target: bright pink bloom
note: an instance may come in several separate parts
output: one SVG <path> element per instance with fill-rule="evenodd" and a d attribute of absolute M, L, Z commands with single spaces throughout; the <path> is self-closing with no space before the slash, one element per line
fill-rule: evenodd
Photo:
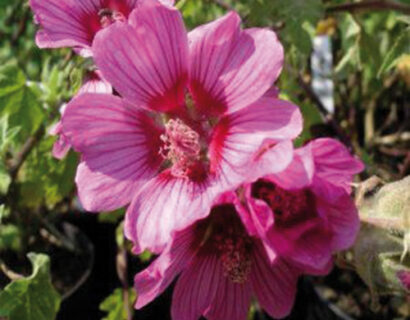
<path fill-rule="evenodd" d="M 397 276 L 401 283 L 405 289 L 406 290 L 410 291 L 410 271 L 405 270 L 401 270 L 397 272 Z"/>
<path fill-rule="evenodd" d="M 77 95 L 84 93 L 112 93 L 112 86 L 106 81 L 102 77 L 100 71 L 94 71 L 87 74 L 83 85 L 78 92 Z M 55 158 L 59 159 L 63 159 L 67 154 L 70 150 L 71 146 L 67 138 L 63 133 L 62 121 L 59 121 L 51 128 L 49 132 L 51 135 L 58 136 L 57 140 L 54 144 L 52 153 Z M 65 104 L 60 110 L 60 111 L 63 116 L 66 106 Z"/>
<path fill-rule="evenodd" d="M 256 298 L 263 309 L 275 318 L 282 318 L 289 314 L 295 297 L 297 280 L 300 273 L 299 269 L 278 256 L 270 260 L 260 240 L 248 235 L 236 212 L 235 205 L 238 201 L 234 193 L 228 193 L 222 203 L 215 206 L 209 216 L 184 230 L 175 233 L 173 239 L 158 258 L 145 270 L 135 276 L 135 286 L 138 296 L 135 308 L 141 308 L 153 300 L 171 284 L 176 277 L 180 274 L 173 293 L 172 306 L 172 320 L 198 320 L 202 315 L 209 320 L 246 320 L 249 309 L 251 299 Z"/>
<path fill-rule="evenodd" d="M 359 221 L 356 207 L 351 199 L 347 188 L 352 181 L 352 176 L 363 169 L 362 163 L 351 156 L 345 147 L 337 141 L 332 139 L 317 139 L 302 148 L 295 150 L 294 159 L 288 168 L 282 172 L 266 176 L 251 185 L 247 185 L 243 191 L 244 203 L 239 211 L 249 233 L 262 239 L 267 249 L 273 256 L 280 255 L 303 267 L 305 271 L 320 273 L 327 273 L 331 264 L 333 253 L 350 247 L 353 243 L 359 229 Z M 266 157 L 270 158 L 267 152 Z"/>
<path fill-rule="evenodd" d="M 267 143 L 278 156 L 273 163 L 260 163 L 274 172 L 282 171 L 291 160 L 293 151 L 291 141 L 301 132 L 302 120 L 298 108 L 290 103 L 273 97 L 263 96 L 280 74 L 283 61 L 283 48 L 271 30 L 257 29 L 240 30 L 240 17 L 233 12 L 212 23 L 202 26 L 187 35 L 179 10 L 148 0 L 141 2 L 140 7 L 132 12 L 127 23 L 117 23 L 99 32 L 94 41 L 93 50 L 95 63 L 122 98 L 109 95 L 85 94 L 73 100 L 68 106 L 63 118 L 63 130 L 76 150 L 82 153 L 82 161 L 78 168 L 76 180 L 81 202 L 88 211 L 112 210 L 130 203 L 126 216 L 126 235 L 136 243 L 136 252 L 148 248 L 158 253 L 170 239 L 171 231 L 182 229 L 209 214 L 213 201 L 220 193 L 233 189 L 249 179 L 256 179 L 259 172 L 255 163 L 260 157 L 259 149 Z"/>
<path fill-rule="evenodd" d="M 90 48 L 96 33 L 116 21 L 122 21 L 126 20 L 133 9 L 137 7 L 140 0 L 29 0 L 30 6 L 34 13 L 36 22 L 40 24 L 41 28 L 38 32 L 36 38 L 37 45 L 41 48 L 50 48 L 73 47 L 83 56 L 90 56 L 91 52 Z M 162 2 L 171 5 L 173 4 L 174 0 L 162 0 Z"/>

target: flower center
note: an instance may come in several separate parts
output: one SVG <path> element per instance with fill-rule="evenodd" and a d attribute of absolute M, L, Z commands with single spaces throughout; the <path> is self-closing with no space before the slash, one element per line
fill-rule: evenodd
<path fill-rule="evenodd" d="M 98 13 L 98 15 L 100 19 L 100 23 L 102 28 L 105 28 L 117 21 L 125 22 L 126 20 L 125 16 L 119 11 L 108 8 L 102 8 Z"/>
<path fill-rule="evenodd" d="M 247 280 L 252 267 L 252 260 L 253 240 L 247 233 L 240 220 L 234 206 L 230 205 L 221 205 L 213 208 L 209 217 L 199 224 L 198 234 L 200 238 L 200 242 L 206 253 L 217 254 L 222 264 L 224 276 L 229 278 L 234 283 L 243 284 Z"/>
<path fill-rule="evenodd" d="M 304 189 L 300 190 L 285 190 L 274 184 L 265 180 L 260 180 L 252 185 L 252 194 L 254 197 L 265 201 L 273 211 L 275 218 L 275 224 L 282 225 L 291 225 L 298 222 L 299 220 L 304 219 L 313 211 L 314 205 L 312 201 L 313 200 L 308 191 Z"/>
<path fill-rule="evenodd" d="M 170 161 L 172 165 L 171 172 L 175 177 L 188 177 L 192 168 L 200 161 L 200 155 L 201 151 L 200 138 L 199 134 L 193 130 L 180 119 L 170 119 L 165 126 L 165 133 L 160 138 L 164 144 L 160 149 L 160 153 L 165 159 Z"/>
<path fill-rule="evenodd" d="M 224 271 L 224 276 L 228 277 L 232 282 L 241 284 L 246 281 L 251 270 L 252 262 L 250 256 L 250 248 L 252 244 L 248 238 L 241 238 L 236 236 L 232 237 L 227 236 L 219 238 L 215 237 L 215 245 L 218 250 L 220 254 L 220 257 Z"/>

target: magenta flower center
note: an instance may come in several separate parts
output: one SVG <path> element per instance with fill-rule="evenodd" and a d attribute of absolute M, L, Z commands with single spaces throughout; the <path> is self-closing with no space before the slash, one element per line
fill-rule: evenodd
<path fill-rule="evenodd" d="M 223 268 L 224 275 L 234 283 L 245 283 L 252 268 L 252 262 L 251 258 L 253 246 L 253 240 L 247 233 L 238 216 L 235 209 L 232 205 L 221 205 L 213 208 L 210 217 L 204 220 L 198 224 L 198 242 L 202 244 L 202 249 L 205 254 L 216 254 L 219 258 Z"/>
<path fill-rule="evenodd" d="M 314 214 L 315 210 L 314 200 L 309 191 L 305 189 L 297 190 L 286 190 L 266 180 L 260 180 L 252 185 L 252 194 L 254 197 L 265 201 L 273 211 L 276 225 L 285 227 L 290 226 L 304 220 L 308 217 Z"/>

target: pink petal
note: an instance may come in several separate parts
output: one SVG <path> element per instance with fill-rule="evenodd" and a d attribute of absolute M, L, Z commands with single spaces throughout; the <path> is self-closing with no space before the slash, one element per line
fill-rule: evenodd
<path fill-rule="evenodd" d="M 288 315 L 292 308 L 295 299 L 297 282 L 300 272 L 282 259 L 278 259 L 271 265 L 263 249 L 262 245 L 258 245 L 255 249 L 252 272 L 250 276 L 251 285 L 261 307 L 271 316 L 275 318 L 282 318 Z"/>
<path fill-rule="evenodd" d="M 84 83 L 78 92 L 77 95 L 84 93 L 103 93 L 112 94 L 113 92 L 112 86 L 104 79 L 100 71 L 97 70 L 89 73 L 86 76 Z"/>
<path fill-rule="evenodd" d="M 362 162 L 351 155 L 343 144 L 336 140 L 327 138 L 320 139 L 317 139 L 310 142 L 314 158 L 315 166 L 315 174 L 321 178 L 344 188 L 350 193 L 351 188 L 350 186 L 353 176 L 363 170 L 364 166 Z"/>
<path fill-rule="evenodd" d="M 299 265 L 308 268 L 308 270 L 321 270 L 326 269 L 331 261 L 333 253 L 331 243 L 332 239 L 332 235 L 323 224 L 319 224 L 312 221 L 306 221 L 305 223 L 294 226 L 287 229 L 274 228 L 269 230 L 270 231 L 268 236 L 270 245 L 278 254 Z"/>
<path fill-rule="evenodd" d="M 74 149 L 82 153 L 83 164 L 79 166 L 76 179 L 80 199 L 85 209 L 91 211 L 112 210 L 129 203 L 136 190 L 156 173 L 162 160 L 158 153 L 160 142 L 160 132 L 149 118 L 141 111 L 127 105 L 119 98 L 114 96 L 101 94 L 91 94 L 87 93 L 77 97 L 69 103 L 63 117 L 63 134 L 67 136 Z"/>
<path fill-rule="evenodd" d="M 189 35 L 190 57 L 191 62 L 190 75 L 190 90 L 199 109 L 203 113 L 215 115 L 227 112 L 231 113 L 248 106 L 259 99 L 272 85 L 277 78 L 282 68 L 283 62 L 283 49 L 274 32 L 269 30 L 256 28 L 243 30 L 240 29 L 240 17 L 234 12 L 230 12 L 220 19 L 194 29 Z"/>
<path fill-rule="evenodd" d="M 129 24 L 123 23 L 117 23 L 99 32 L 93 43 L 93 51 L 96 64 L 102 72 L 104 76 L 124 98 L 144 107 L 159 111 L 174 111 L 184 103 L 184 89 L 186 84 L 187 74 L 188 48 L 186 31 L 180 13 L 177 9 L 162 5 L 155 1 L 143 1 L 137 9 L 132 12 L 129 18 Z"/>
<path fill-rule="evenodd" d="M 216 293 L 213 300 L 208 308 L 203 315 L 208 320 L 220 320 L 224 319 L 237 320 L 246 320 L 248 313 L 252 295 L 251 286 L 249 280 L 242 284 L 234 283 L 227 277 L 223 275 L 222 270 L 218 273 L 219 277 L 215 281 Z"/>
<path fill-rule="evenodd" d="M 125 221 L 125 232 L 127 237 L 135 243 L 137 252 L 141 252 L 146 249 L 155 252 L 161 252 L 166 244 L 171 239 L 172 231 L 181 230 L 190 225 L 194 222 L 205 217 L 210 213 L 211 207 L 217 196 L 223 192 L 221 185 L 210 180 L 206 180 L 201 182 L 196 182 L 189 179 L 173 177 L 169 170 L 167 170 L 151 180 L 140 190 L 127 210 Z"/>
<path fill-rule="evenodd" d="M 60 160 L 64 158 L 67 154 L 71 148 L 71 146 L 67 138 L 63 135 L 61 135 L 54 144 L 53 146 L 52 153 L 53 157 Z"/>
<path fill-rule="evenodd" d="M 81 5 L 76 1 L 46 0 L 30 0 L 29 3 L 35 15 L 35 20 L 41 25 L 42 29 L 38 33 L 36 37 L 36 43 L 41 48 L 76 47 L 86 48 L 90 46 L 94 34 L 100 27 L 98 24 L 98 9 L 101 5 L 99 0 L 82 0 Z"/>
<path fill-rule="evenodd" d="M 357 209 L 348 193 L 341 188 L 337 188 L 330 183 L 320 182 L 321 185 L 319 189 L 319 182 L 315 181 L 314 191 L 318 195 L 317 208 L 319 214 L 327 219 L 329 226 L 332 231 L 331 248 L 335 251 L 345 250 L 351 247 L 354 243 L 360 228 L 360 223 Z"/>
<path fill-rule="evenodd" d="M 288 190 L 301 189 L 311 185 L 313 178 L 314 172 L 314 161 L 312 153 L 311 146 L 307 144 L 307 146 L 295 150 L 293 159 L 289 166 L 283 171 L 281 171 L 275 174 L 270 174 L 263 178 L 271 181 L 276 184 L 283 188 Z M 266 157 L 268 157 L 272 162 L 276 159 L 275 155 L 267 153 Z"/>
<path fill-rule="evenodd" d="M 135 283 L 135 288 L 138 294 L 138 298 L 135 305 L 135 309 L 140 309 L 152 301 L 166 289 L 177 275 L 187 267 L 194 254 L 191 247 L 194 235 L 192 234 L 195 229 L 189 228 L 186 230 L 176 233 L 172 241 L 167 246 L 160 256 L 146 269 L 136 275 L 134 279 Z"/>
<path fill-rule="evenodd" d="M 211 171 L 223 175 L 225 179 L 230 181 L 231 185 L 235 184 L 235 179 L 242 179 L 241 184 L 245 181 L 254 181 L 262 175 L 278 172 L 285 169 L 291 161 L 293 149 L 289 140 L 295 138 L 300 132 L 302 128 L 302 120 L 301 115 L 297 107 L 285 101 L 268 98 L 262 98 L 252 105 L 239 111 L 222 118 L 214 130 L 209 149 L 211 164 Z M 271 157 L 264 157 L 267 152 L 271 153 Z M 272 147 L 276 145 L 276 149 Z"/>
<path fill-rule="evenodd" d="M 195 257 L 192 263 L 181 275 L 178 280 L 174 290 L 172 302 L 172 318 L 182 320 L 198 320 L 205 312 L 213 301 L 217 292 L 220 279 L 223 275 L 222 267 L 220 261 L 216 255 L 208 255 L 200 254 Z"/>

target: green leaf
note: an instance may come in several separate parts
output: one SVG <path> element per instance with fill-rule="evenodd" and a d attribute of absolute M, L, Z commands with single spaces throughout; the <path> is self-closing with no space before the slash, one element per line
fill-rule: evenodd
<path fill-rule="evenodd" d="M 114 211 L 108 212 L 101 212 L 98 216 L 98 221 L 101 223 L 112 223 L 114 224 L 121 220 L 124 216 L 125 212 L 125 208 L 121 208 Z"/>
<path fill-rule="evenodd" d="M 126 311 L 124 307 L 124 303 L 123 290 L 120 288 L 118 288 L 100 304 L 100 310 L 108 312 L 107 316 L 101 320 L 127 320 L 127 316 Z M 129 305 L 132 307 L 129 309 L 133 310 L 132 306 L 136 298 L 136 294 L 133 289 L 129 289 Z"/>
<path fill-rule="evenodd" d="M 19 140 L 23 141 L 37 130 L 45 118 L 45 113 L 39 98 L 33 89 L 28 85 L 25 77 L 21 70 L 13 63 L 10 63 L 0 68 L 0 117 L 8 116 L 9 126 L 12 127 L 19 127 L 21 128 L 18 134 Z"/>
<path fill-rule="evenodd" d="M 52 285 L 50 275 L 50 261 L 48 255 L 29 253 L 28 255 L 33 267 L 33 271 L 31 276 L 14 281 L 7 285 L 0 294 L 0 316 L 7 317 L 11 320 L 54 320 L 59 309 L 61 298 Z"/>
<path fill-rule="evenodd" d="M 13 141 L 15 137 L 16 137 L 20 130 L 20 127 L 9 128 L 9 123 L 7 114 L 0 119 L 0 155 L 1 157 L 6 150 L 8 146 L 13 144 Z"/>
<path fill-rule="evenodd" d="M 0 251 L 10 249 L 10 250 L 19 251 L 21 247 L 21 234 L 19 229 L 17 226 L 10 224 L 1 224 L 0 227 Z"/>
<path fill-rule="evenodd" d="M 21 184 L 20 193 L 21 199 L 21 203 L 29 207 L 36 208 L 44 204 L 50 208 L 62 200 L 71 193 L 74 187 L 74 179 L 77 163 L 77 157 L 75 153 L 71 152 L 62 160 L 54 159 L 51 153 L 52 148 L 55 138 L 49 137 L 43 139 L 40 143 L 30 154 L 22 168 L 21 177 L 20 176 Z"/>
<path fill-rule="evenodd" d="M 7 193 L 9 186 L 11 182 L 11 178 L 9 174 L 8 173 L 7 169 L 3 163 L 4 162 L 0 162 L 0 194 L 4 194 L 3 195 Z"/>
<path fill-rule="evenodd" d="M 393 46 L 388 52 L 384 59 L 382 64 L 378 72 L 378 77 L 379 77 L 386 72 L 392 69 L 396 65 L 398 61 L 402 56 L 406 54 L 410 54 L 410 28 L 408 28 L 402 32 L 402 33 L 397 39 Z"/>

